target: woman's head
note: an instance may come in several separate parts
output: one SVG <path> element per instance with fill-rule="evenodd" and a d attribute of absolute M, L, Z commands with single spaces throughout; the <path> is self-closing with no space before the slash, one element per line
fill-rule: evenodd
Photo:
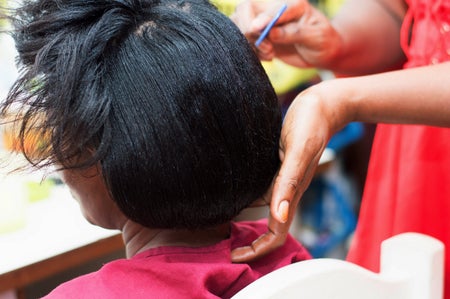
<path fill-rule="evenodd" d="M 25 132 L 39 119 L 39 128 L 48 141 L 35 161 L 36 165 L 56 164 L 66 168 L 85 168 L 99 164 L 106 185 L 113 199 L 127 217 L 145 226 L 164 228 L 200 228 L 220 224 L 230 220 L 267 190 L 279 165 L 278 146 L 281 118 L 275 93 L 253 50 L 232 22 L 204 0 L 179 1 L 175 0 L 149 1 L 125 0 L 43 0 L 29 2 L 17 11 L 15 36 L 23 72 L 10 93 L 3 110 L 21 103 L 23 109 Z"/>

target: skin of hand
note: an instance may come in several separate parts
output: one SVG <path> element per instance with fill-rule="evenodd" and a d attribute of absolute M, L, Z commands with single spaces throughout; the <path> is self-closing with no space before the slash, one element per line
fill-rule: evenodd
<path fill-rule="evenodd" d="M 256 240 L 249 246 L 235 249 L 232 253 L 232 262 L 242 262 L 249 261 L 264 255 L 283 244 L 285 240 L 297 209 L 297 205 L 302 195 L 312 180 L 320 158 L 330 137 L 337 130 L 345 123 L 344 113 L 337 113 L 330 107 L 324 106 L 326 97 L 314 93 L 311 88 L 298 95 L 290 107 L 285 118 L 282 130 L 280 144 L 280 156 L 282 164 L 273 185 L 272 193 L 266 196 L 271 198 L 268 232 Z"/>
<path fill-rule="evenodd" d="M 246 0 L 237 7 L 232 19 L 252 43 L 276 13 L 283 3 L 288 3 L 288 8 L 263 42 L 256 50 L 260 58 L 268 60 L 276 57 L 296 66 L 314 66 L 349 75 L 364 75 L 398 68 L 405 59 L 399 42 L 401 23 L 406 11 L 406 3 L 402 0 L 347 0 L 333 21 L 328 21 L 323 14 L 316 10 L 304 0 L 291 0 L 287 2 Z M 379 89 L 390 90 L 389 86 L 384 88 L 385 79 L 407 82 L 393 74 L 394 78 L 383 78 L 379 83 L 378 77 L 341 81 L 345 79 L 327 81 L 312 87 L 299 95 L 289 109 L 283 126 L 280 144 L 280 157 L 283 163 L 272 188 L 271 206 L 267 233 L 259 238 L 249 246 L 235 249 L 232 253 L 232 261 L 243 262 L 255 259 L 282 245 L 286 237 L 300 198 L 312 179 L 320 157 L 330 137 L 347 123 L 351 121 L 361 121 L 378 122 L 386 116 L 389 122 L 399 116 L 394 113 L 401 112 L 401 108 L 392 110 L 394 115 L 388 115 L 387 110 L 399 103 L 391 104 L 392 95 L 385 95 L 385 101 L 379 101 Z M 358 90 L 357 80 L 362 80 L 366 89 Z M 415 111 L 407 110 L 411 113 L 408 117 L 415 118 Z M 374 109 L 380 109 L 373 118 Z M 394 98 L 400 95 L 393 91 Z"/>
<path fill-rule="evenodd" d="M 448 76 L 450 72 L 450 62 L 435 65 L 388 72 L 372 75 L 349 78 L 343 78 L 325 81 L 311 87 L 298 95 L 288 110 L 282 130 L 280 144 L 280 156 L 283 163 L 274 183 L 270 206 L 269 231 L 258 239 L 250 246 L 235 249 L 232 253 L 233 262 L 243 262 L 256 259 L 282 245 L 286 237 L 300 198 L 312 179 L 320 157 L 330 137 L 349 122 L 356 121 L 373 123 L 414 124 L 450 127 L 450 86 Z"/>
<path fill-rule="evenodd" d="M 244 34 L 250 42 L 254 43 L 262 31 L 275 15 L 280 7 L 285 3 L 289 6 L 281 16 L 274 27 L 270 30 L 268 37 L 256 48 L 257 53 L 261 60 L 271 60 L 276 57 L 289 64 L 301 67 L 306 67 L 315 66 L 334 57 L 339 44 L 340 37 L 331 25 L 329 21 L 324 15 L 305 0 L 283 1 L 261 1 L 249 0 L 239 4 L 231 18 Z"/>
<path fill-rule="evenodd" d="M 399 42 L 401 22 L 406 11 L 406 3 L 402 0 L 347 0 L 339 12 L 331 21 L 321 12 L 309 4 L 307 0 L 270 1 L 247 0 L 238 5 L 231 18 L 252 44 L 261 32 L 284 2 L 289 7 L 270 31 L 268 36 L 255 51 L 262 60 L 271 60 L 276 57 L 289 64 L 300 67 L 314 67 L 328 69 L 341 74 L 352 75 L 360 75 L 389 70 L 398 67 L 405 59 Z"/>

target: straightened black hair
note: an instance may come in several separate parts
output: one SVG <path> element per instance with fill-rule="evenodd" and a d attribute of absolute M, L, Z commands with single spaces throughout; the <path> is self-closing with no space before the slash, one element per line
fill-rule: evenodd
<path fill-rule="evenodd" d="M 207 1 L 201 0 L 28 0 L 15 10 L 13 17 L 14 34 L 21 68 L 20 75 L 1 108 L 3 116 L 19 106 L 21 130 L 19 138 L 23 141 L 28 132 L 35 131 L 45 140 L 37 154 L 24 153 L 35 166 L 58 165 L 63 169 L 75 169 L 101 165 L 101 173 L 113 199 L 128 218 L 149 227 L 162 228 L 204 228 L 227 222 L 266 192 L 279 166 L 278 143 L 281 126 L 281 118 L 276 95 L 263 68 L 250 45 L 234 24 Z"/>

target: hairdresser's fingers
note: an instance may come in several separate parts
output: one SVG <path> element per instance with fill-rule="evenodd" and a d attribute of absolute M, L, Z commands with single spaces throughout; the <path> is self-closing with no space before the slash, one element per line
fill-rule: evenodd
<path fill-rule="evenodd" d="M 319 97 L 307 90 L 296 97 L 289 109 L 285 117 L 281 133 L 280 142 L 280 157 L 282 164 L 274 183 L 271 204 L 271 214 L 273 218 L 280 222 L 285 222 L 289 220 L 285 216 L 292 216 L 303 193 L 307 188 L 313 177 L 319 161 L 329 139 L 330 133 L 328 122 L 323 117 L 323 105 Z"/>
<path fill-rule="evenodd" d="M 276 16 L 280 9 L 283 5 L 287 5 L 286 10 L 281 14 L 280 18 L 276 21 L 276 26 L 298 21 L 303 15 L 305 11 L 305 8 L 309 5 L 308 1 L 302 0 L 292 0 L 288 1 L 269 1 L 265 3 L 264 9 L 259 9 L 260 13 L 256 15 L 255 19 L 253 20 L 253 24 L 255 27 L 263 28 Z"/>
<path fill-rule="evenodd" d="M 271 41 L 280 44 L 285 44 L 283 45 L 299 43 L 302 39 L 303 32 L 307 32 L 307 28 L 302 27 L 301 23 L 296 22 L 294 23 L 289 23 L 282 26 L 278 26 L 273 28 L 270 33 L 269 37 Z"/>
<path fill-rule="evenodd" d="M 240 262 L 253 260 L 266 254 L 283 244 L 285 240 L 297 209 L 297 205 L 303 193 L 311 181 L 316 169 L 321 155 L 331 135 L 330 126 L 326 118 L 324 119 L 325 104 L 319 92 L 309 89 L 298 95 L 291 105 L 284 119 L 280 141 L 280 157 L 282 164 L 274 183 L 269 215 L 268 232 L 259 238 L 249 246 L 236 249 L 231 253 L 233 261 Z"/>
<path fill-rule="evenodd" d="M 230 18 L 245 36 L 250 35 L 251 37 L 251 29 L 250 31 L 252 21 L 255 17 L 255 13 L 251 1 L 242 1 L 241 3 L 237 5 L 235 11 L 231 14 Z"/>
<path fill-rule="evenodd" d="M 249 246 L 237 248 L 232 251 L 232 262 L 248 262 L 260 258 L 284 244 L 291 224 L 297 211 L 297 205 L 301 196 L 306 189 L 314 175 L 320 157 L 320 153 L 315 153 L 310 161 L 305 162 L 298 156 L 285 156 L 283 150 L 281 156 L 283 163 L 279 173 L 275 181 L 272 192 L 268 192 L 267 195 L 272 194 L 271 211 L 268 224 L 268 232 L 261 236 Z M 274 198 L 278 201 L 274 204 Z M 278 196 L 273 195 L 272 193 L 278 194 Z"/>
<path fill-rule="evenodd" d="M 244 1 L 238 5 L 234 13 L 230 17 L 232 20 L 238 27 L 248 40 L 254 47 L 259 58 L 264 61 L 270 61 L 274 58 L 275 54 L 273 47 L 270 41 L 266 38 L 256 47 L 255 42 L 259 37 L 264 29 L 270 22 L 284 4 L 280 1 L 263 2 L 259 1 Z"/>
<path fill-rule="evenodd" d="M 247 38 L 252 38 L 251 41 L 256 38 L 277 14 L 283 5 L 287 4 L 287 8 L 278 20 L 275 25 L 292 22 L 298 20 L 303 13 L 307 1 L 303 0 L 293 0 L 287 1 L 283 0 L 267 1 L 257 1 L 247 0 L 239 3 L 230 18 Z"/>
<path fill-rule="evenodd" d="M 291 0 L 287 1 L 283 0 L 265 1 L 256 1 L 249 0 L 241 2 L 237 7 L 235 11 L 230 17 L 232 20 L 246 37 L 250 43 L 254 45 L 257 54 L 260 59 L 264 61 L 271 61 L 277 54 L 269 37 L 268 37 L 267 36 L 257 48 L 254 44 L 264 29 L 277 14 L 282 6 L 287 4 L 287 8 L 276 23 L 274 28 L 269 32 L 269 36 L 274 29 L 278 26 L 283 26 L 284 23 L 295 22 L 301 17 L 308 2 L 304 0 Z M 294 55 L 294 62 L 296 59 L 296 52 L 291 50 Z M 304 64 L 295 63 L 298 66 L 304 66 Z M 286 60 L 289 64 L 289 59 Z"/>
<path fill-rule="evenodd" d="M 264 61 L 270 61 L 275 57 L 275 53 L 274 48 L 271 42 L 266 39 L 262 41 L 258 47 L 255 47 L 257 54 L 260 59 Z"/>
<path fill-rule="evenodd" d="M 279 26 L 274 27 L 271 33 L 270 38 L 280 43 L 289 43 L 298 42 L 298 39 L 313 33 L 313 35 L 324 30 L 323 28 L 330 26 L 330 22 L 327 16 L 322 12 L 313 6 L 307 1 L 298 1 L 295 6 L 291 5 L 287 13 L 283 14 L 278 23 Z"/>
<path fill-rule="evenodd" d="M 332 25 L 329 20 L 322 12 L 311 6 L 307 6 L 302 17 L 295 22 L 285 23 L 287 24 L 274 27 L 271 31 L 268 38 L 274 47 L 275 56 L 288 63 L 300 67 L 323 66 L 328 64 L 335 59 L 336 54 L 342 46 L 342 38 Z"/>
<path fill-rule="evenodd" d="M 234 249 L 231 254 L 232 261 L 237 263 L 246 262 L 258 259 L 283 245 L 288 235 L 290 226 L 297 210 L 297 205 L 300 198 L 312 178 L 317 165 L 318 159 L 315 158 L 306 168 L 305 175 L 300 181 L 291 178 L 296 177 L 298 170 L 294 167 L 290 170 L 283 170 L 283 173 L 293 173 L 293 175 L 285 175 L 279 174 L 277 178 L 280 182 L 276 182 L 274 188 L 279 188 L 282 199 L 279 204 L 274 205 L 271 201 L 271 214 L 269 215 L 268 232 L 256 239 L 250 246 L 246 246 Z M 275 205 L 276 209 L 275 215 L 272 211 Z"/>
<path fill-rule="evenodd" d="M 281 42 L 287 43 L 291 43 L 296 40 L 296 36 L 301 28 L 302 27 L 298 25 L 305 23 L 305 19 L 308 19 L 311 9 L 311 4 L 307 1 L 300 0 L 288 3 L 288 7 L 285 12 L 281 16 L 274 27 L 271 31 L 269 35 L 271 40 L 275 38 Z"/>
<path fill-rule="evenodd" d="M 282 156 L 283 160 L 281 168 L 275 180 L 271 199 L 270 212 L 274 220 L 283 223 L 291 223 L 297 210 L 297 206 L 302 195 L 309 185 L 315 173 L 318 163 L 320 159 L 321 151 L 310 151 L 309 154 L 307 149 L 300 149 L 298 150 L 292 150 L 285 155 Z"/>
<path fill-rule="evenodd" d="M 245 36 L 252 41 L 256 40 L 259 34 L 263 29 L 271 20 L 271 16 L 270 12 L 274 9 L 272 4 L 274 3 L 257 1 L 248 0 L 244 1 L 237 5 L 235 10 L 230 17 L 231 19 Z M 270 13 L 266 13 L 267 10 Z"/>
<path fill-rule="evenodd" d="M 266 39 L 263 40 L 258 47 L 255 44 L 256 41 L 266 25 L 270 22 L 270 17 L 264 14 L 258 18 L 255 17 L 255 15 L 264 9 L 259 2 L 247 0 L 240 3 L 237 7 L 235 11 L 230 17 L 231 19 L 245 36 L 249 42 L 254 48 L 259 58 L 264 61 L 270 61 L 274 58 L 275 54 L 272 44 Z"/>
<path fill-rule="evenodd" d="M 289 224 L 287 223 L 271 222 L 270 217 L 269 218 L 269 228 L 268 232 L 261 236 L 250 245 L 234 249 L 231 254 L 232 262 L 238 263 L 251 261 L 263 256 L 284 244 L 289 230 Z"/>

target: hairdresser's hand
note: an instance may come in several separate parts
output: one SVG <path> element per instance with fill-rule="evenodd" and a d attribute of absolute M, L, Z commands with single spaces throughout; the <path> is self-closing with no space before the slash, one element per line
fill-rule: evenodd
<path fill-rule="evenodd" d="M 327 17 L 315 8 L 305 0 L 282 0 L 268 1 L 246 0 L 238 5 L 235 12 L 231 18 L 244 34 L 251 43 L 255 42 L 261 32 L 264 28 L 276 14 L 283 3 L 287 3 L 288 7 L 271 31 L 268 36 L 260 45 L 256 50 L 259 57 L 263 60 L 272 60 L 275 56 L 289 64 L 301 67 L 326 67 L 336 56 L 339 50 L 342 46 L 341 37 L 332 26 Z"/>
<path fill-rule="evenodd" d="M 347 109 L 337 101 L 328 97 L 329 89 L 312 87 L 299 95 L 291 105 L 285 118 L 282 130 L 280 144 L 280 157 L 282 161 L 282 165 L 274 183 L 271 199 L 268 232 L 260 237 L 249 246 L 235 249 L 232 253 L 232 262 L 247 262 L 258 258 L 270 252 L 283 244 L 286 238 L 292 221 L 297 210 L 297 205 L 302 195 L 312 180 L 320 158 L 330 137 L 338 130 L 342 128 L 350 119 Z M 320 82 L 320 86 L 325 85 Z"/>

